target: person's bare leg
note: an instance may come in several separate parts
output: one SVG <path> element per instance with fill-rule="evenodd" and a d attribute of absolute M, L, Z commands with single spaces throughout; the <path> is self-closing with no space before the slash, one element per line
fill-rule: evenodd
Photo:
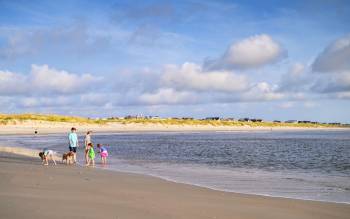
<path fill-rule="evenodd" d="M 94 159 L 90 159 L 92 160 L 92 166 L 95 166 L 95 162 Z"/>
<path fill-rule="evenodd" d="M 88 162 L 89 157 L 88 159 L 88 153 L 85 149 L 85 159 L 86 165 Z"/>
<path fill-rule="evenodd" d="M 74 156 L 73 154 L 74 162 L 74 163 L 78 163 L 76 161 L 76 152 L 73 152 Z"/>
<path fill-rule="evenodd" d="M 57 165 L 55 160 L 53 156 L 54 155 L 50 155 L 51 158 L 55 166 L 56 165 Z"/>

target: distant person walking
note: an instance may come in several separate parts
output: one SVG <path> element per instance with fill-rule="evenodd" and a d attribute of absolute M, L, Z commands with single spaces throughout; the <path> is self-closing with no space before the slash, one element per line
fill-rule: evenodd
<path fill-rule="evenodd" d="M 92 143 L 91 139 L 92 131 L 88 131 L 85 136 L 84 144 L 85 148 L 85 160 L 87 165 L 89 159 L 88 155 L 89 149 L 89 144 Z"/>
<path fill-rule="evenodd" d="M 72 127 L 71 130 L 71 131 L 68 136 L 69 142 L 69 150 L 74 153 L 74 163 L 76 163 L 76 153 L 77 147 L 79 147 L 78 141 L 78 137 L 76 133 L 76 128 Z"/>

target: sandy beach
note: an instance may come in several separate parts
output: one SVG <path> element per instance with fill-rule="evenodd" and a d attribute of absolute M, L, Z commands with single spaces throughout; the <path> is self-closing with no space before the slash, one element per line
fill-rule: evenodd
<path fill-rule="evenodd" d="M 153 0 L 130 1 L 126 0 L 78 0 L 58 1 L 0 0 L 0 219 L 243 219 L 350 219 L 350 0 L 286 1 L 264 0 L 175 0 L 171 1 Z"/>
<path fill-rule="evenodd" d="M 38 158 L 19 155 L 11 153 L 0 152 L 0 218 L 111 218 L 142 218 L 146 219 L 183 218 L 225 218 L 229 219 L 238 218 L 242 219 L 265 218 L 271 219 L 276 218 L 296 218 L 300 219 L 307 218 L 324 219 L 349 218 L 350 212 L 350 205 L 333 203 L 277 198 L 222 192 L 199 187 L 171 182 L 152 177 L 135 174 L 122 173 L 94 168 L 87 168 L 76 166 L 66 166 L 61 164 L 56 166 L 42 166 Z"/>
<path fill-rule="evenodd" d="M 333 128 L 317 127 L 315 128 L 279 126 L 275 127 L 253 126 L 224 126 L 220 125 L 216 126 L 212 125 L 176 125 L 154 124 L 130 123 L 126 124 L 113 122 L 99 125 L 95 124 L 74 123 L 60 122 L 34 121 L 25 121 L 15 124 L 0 125 L 0 134 L 32 134 L 36 131 L 40 134 L 68 133 L 71 127 L 76 127 L 79 133 L 83 133 L 89 130 L 96 132 L 114 133 L 117 132 L 185 132 L 208 131 L 260 131 L 283 130 L 287 131 L 290 130 L 296 131 L 297 130 L 301 131 L 308 130 L 349 130 L 349 128 Z"/>

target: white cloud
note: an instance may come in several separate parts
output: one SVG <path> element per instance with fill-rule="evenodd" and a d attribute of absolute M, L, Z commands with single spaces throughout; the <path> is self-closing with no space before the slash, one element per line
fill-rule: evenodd
<path fill-rule="evenodd" d="M 62 96 L 57 96 L 53 98 L 51 97 L 25 97 L 21 99 L 20 98 L 19 104 L 20 106 L 25 107 L 31 108 L 40 107 L 52 107 L 56 106 L 57 107 L 65 106 L 69 106 L 71 107 L 77 104 L 79 102 L 74 101 L 74 98 Z"/>
<path fill-rule="evenodd" d="M 96 77 L 89 74 L 84 74 L 80 75 L 67 72 L 68 71 L 58 70 L 50 67 L 46 65 L 32 65 L 30 74 L 25 75 L 11 72 L 7 71 L 0 71 L 0 95 L 12 95 L 16 94 L 27 95 L 32 95 L 36 94 L 45 95 L 53 93 L 62 94 L 71 94 L 78 93 L 91 90 L 95 83 L 104 80 L 100 77 Z"/>
<path fill-rule="evenodd" d="M 279 90 L 284 92 L 289 91 L 293 91 L 293 92 L 302 90 L 306 90 L 310 84 L 314 82 L 315 81 L 311 79 L 310 75 L 306 74 L 307 68 L 306 66 L 300 63 L 295 63 L 290 67 L 289 71 L 281 76 L 281 79 L 279 85 Z"/>
<path fill-rule="evenodd" d="M 221 58 L 215 60 L 207 61 L 204 65 L 209 69 L 240 69 L 255 68 L 263 66 L 272 63 L 276 62 L 285 56 L 286 52 L 279 43 L 273 40 L 270 36 L 265 34 L 253 36 L 232 44 Z"/>
<path fill-rule="evenodd" d="M 106 94 L 107 93 L 88 93 L 84 94 L 81 94 L 80 97 L 80 101 L 86 104 L 90 104 L 94 105 L 99 106 L 103 105 L 117 98 L 115 97 L 117 96 L 115 96 L 110 93 Z"/>
<path fill-rule="evenodd" d="M 350 35 L 346 36 L 338 39 L 325 48 L 323 52 L 320 54 L 318 56 L 312 65 L 313 71 L 318 72 L 326 72 L 333 73 L 346 71 L 350 71 Z"/>
<path fill-rule="evenodd" d="M 326 47 L 318 56 L 315 60 L 312 66 L 312 70 L 315 72 L 324 73 L 330 73 L 328 74 L 318 74 L 319 78 L 318 78 L 312 87 L 312 90 L 317 92 L 324 93 L 334 93 L 330 97 L 343 99 L 347 94 L 350 90 L 350 35 L 347 35 L 336 40 Z"/>
<path fill-rule="evenodd" d="M 312 88 L 315 91 L 323 93 L 328 93 L 341 92 L 350 91 L 350 70 L 349 72 L 345 72 L 334 74 L 326 75 L 322 75 L 315 83 Z"/>
<path fill-rule="evenodd" d="M 279 100 L 286 96 L 285 95 L 281 93 L 277 92 L 277 86 L 275 85 L 271 86 L 269 83 L 265 82 L 260 82 L 256 84 L 255 84 L 250 90 L 244 93 L 242 93 L 241 97 L 241 101 L 270 101 Z"/>
<path fill-rule="evenodd" d="M 340 92 L 336 93 L 336 98 L 341 99 L 350 99 L 350 92 Z"/>
<path fill-rule="evenodd" d="M 311 101 L 286 101 L 288 102 L 284 102 L 279 105 L 279 107 L 283 109 L 295 108 L 299 107 L 298 108 L 302 107 L 307 108 L 313 108 L 317 106 L 317 105 L 315 102 Z"/>
<path fill-rule="evenodd" d="M 246 76 L 237 74 L 227 71 L 205 71 L 198 65 L 194 63 L 185 63 L 180 66 L 172 65 L 166 66 L 165 70 L 160 79 L 159 88 L 156 92 L 148 92 L 141 95 L 139 101 L 143 104 L 153 105 L 166 104 L 185 104 L 222 103 L 262 101 L 272 101 L 281 99 L 285 96 L 277 91 L 278 85 L 271 85 L 267 82 L 249 83 Z"/>
<path fill-rule="evenodd" d="M 226 71 L 211 71 L 207 72 L 202 69 L 199 65 L 192 63 L 184 63 L 181 67 L 173 66 L 168 66 L 165 71 L 161 79 L 161 85 L 168 87 L 174 87 L 180 90 L 188 90 L 203 91 L 207 92 L 211 91 L 232 92 L 241 91 L 247 89 L 248 85 L 247 80 L 245 76 L 236 74 Z"/>
<path fill-rule="evenodd" d="M 295 106 L 295 102 L 287 101 L 288 102 L 284 102 L 279 105 L 280 108 L 286 109 L 291 108 Z"/>
<path fill-rule="evenodd" d="M 313 108 L 317 106 L 317 104 L 315 102 L 311 101 L 305 101 L 307 102 L 303 102 L 305 103 L 303 104 L 305 108 Z"/>
<path fill-rule="evenodd" d="M 303 75 L 303 73 L 305 70 L 305 66 L 303 64 L 299 63 L 295 63 L 291 68 L 289 72 L 290 77 L 293 79 L 298 78 L 302 75 Z"/>
<path fill-rule="evenodd" d="M 162 88 L 157 91 L 158 92 L 152 93 L 146 93 L 142 94 L 139 98 L 140 102 L 149 105 L 154 105 L 167 104 L 171 105 L 172 104 L 176 104 L 193 103 L 195 100 L 195 96 L 189 92 L 185 91 L 177 91 L 171 88 Z"/>
<path fill-rule="evenodd" d="M 13 95 L 20 94 L 28 91 L 28 85 L 26 82 L 26 76 L 19 74 L 14 73 L 9 71 L 0 71 L 0 95 Z"/>
<path fill-rule="evenodd" d="M 101 80 L 102 78 L 95 77 L 89 74 L 85 74 L 79 75 L 70 73 L 66 71 L 54 69 L 55 68 L 50 68 L 46 65 L 32 65 L 32 70 L 31 74 L 32 84 L 36 89 L 46 90 L 50 92 L 65 93 L 74 93 L 83 91 L 85 89 L 90 90 L 89 85 L 93 87 L 93 83 Z"/>

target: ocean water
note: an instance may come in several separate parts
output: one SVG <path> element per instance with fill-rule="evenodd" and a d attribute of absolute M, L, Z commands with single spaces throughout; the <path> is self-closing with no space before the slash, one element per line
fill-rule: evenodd
<path fill-rule="evenodd" d="M 323 201 L 350 203 L 350 130 L 348 131 L 307 131 L 239 132 L 213 132 L 183 133 L 179 132 L 94 134 L 92 138 L 94 143 L 100 143 L 107 145 L 110 155 L 108 169 L 150 175 L 173 181 L 202 186 L 218 190 L 250 194 Z M 60 153 L 68 150 L 67 135 L 46 135 L 0 136 L 0 145 L 28 147 L 37 149 L 48 147 Z M 78 153 L 78 160 L 83 164 L 83 148 L 79 148 Z M 80 139 L 81 145 L 85 136 L 81 135 Z M 97 156 L 96 163 L 101 162 Z"/>

